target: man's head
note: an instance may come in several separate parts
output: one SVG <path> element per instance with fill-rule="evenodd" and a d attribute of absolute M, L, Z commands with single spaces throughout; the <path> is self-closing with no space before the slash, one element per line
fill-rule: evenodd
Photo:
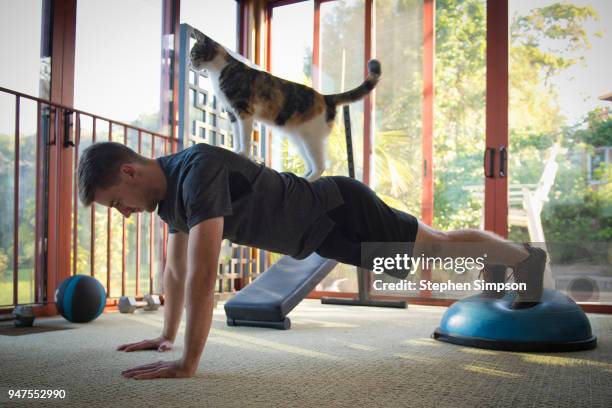
<path fill-rule="evenodd" d="M 129 217 L 131 213 L 145 211 L 153 212 L 158 204 L 163 198 L 165 191 L 165 179 L 160 181 L 159 169 L 156 169 L 157 163 L 140 155 L 124 145 L 113 142 L 100 142 L 85 149 L 79 161 L 78 172 L 78 185 L 79 197 L 83 205 L 88 206 L 95 202 L 102 205 L 115 208 L 125 216 Z"/>

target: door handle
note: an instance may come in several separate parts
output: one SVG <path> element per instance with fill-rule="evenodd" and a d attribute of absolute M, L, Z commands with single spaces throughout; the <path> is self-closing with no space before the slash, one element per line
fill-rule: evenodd
<path fill-rule="evenodd" d="M 55 145 L 56 143 L 59 132 L 59 110 L 57 107 L 49 106 L 50 130 L 49 128 L 50 134 L 54 137 L 49 141 L 49 145 Z"/>
<path fill-rule="evenodd" d="M 493 178 L 494 176 L 494 164 L 495 152 L 495 148 L 489 147 L 485 149 L 484 160 L 484 169 L 485 177 L 489 178 Z"/>
<path fill-rule="evenodd" d="M 72 122 L 72 118 L 73 112 L 71 111 L 68 111 L 64 112 L 64 147 L 67 148 L 71 146 L 73 147 L 75 146 L 74 142 L 70 139 L 70 131 L 72 127 L 73 123 Z"/>
<path fill-rule="evenodd" d="M 502 177 L 506 177 L 507 171 L 506 166 L 507 168 L 507 148 L 504 146 L 500 146 L 499 151 L 500 155 L 499 172 L 499 176 Z"/>

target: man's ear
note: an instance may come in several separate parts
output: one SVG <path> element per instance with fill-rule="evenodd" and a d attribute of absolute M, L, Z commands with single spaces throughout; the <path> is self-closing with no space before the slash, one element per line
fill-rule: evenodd
<path fill-rule="evenodd" d="M 135 177 L 136 171 L 136 170 L 135 166 L 131 163 L 125 163 L 120 166 L 120 174 L 128 176 L 132 178 Z"/>

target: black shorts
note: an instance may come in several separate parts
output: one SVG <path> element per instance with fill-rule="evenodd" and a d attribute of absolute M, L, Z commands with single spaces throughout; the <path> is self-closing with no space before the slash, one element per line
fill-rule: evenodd
<path fill-rule="evenodd" d="M 418 222 L 417 218 L 409 214 L 393 208 L 384 203 L 367 185 L 348 177 L 340 176 L 331 176 L 337 185 L 343 197 L 345 203 L 327 213 L 336 225 L 321 245 L 315 252 L 324 257 L 355 266 L 361 266 L 361 242 L 414 242 L 418 231 Z"/>

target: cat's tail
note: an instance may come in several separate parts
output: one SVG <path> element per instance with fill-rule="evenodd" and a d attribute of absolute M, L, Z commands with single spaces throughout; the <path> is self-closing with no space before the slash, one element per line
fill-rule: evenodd
<path fill-rule="evenodd" d="M 337 94 L 325 95 L 326 102 L 330 105 L 336 106 L 345 104 L 360 100 L 369 94 L 374 88 L 378 82 L 381 75 L 381 63 L 377 60 L 373 59 L 368 62 L 368 75 L 364 82 L 361 85 L 354 89 L 346 92 Z"/>

